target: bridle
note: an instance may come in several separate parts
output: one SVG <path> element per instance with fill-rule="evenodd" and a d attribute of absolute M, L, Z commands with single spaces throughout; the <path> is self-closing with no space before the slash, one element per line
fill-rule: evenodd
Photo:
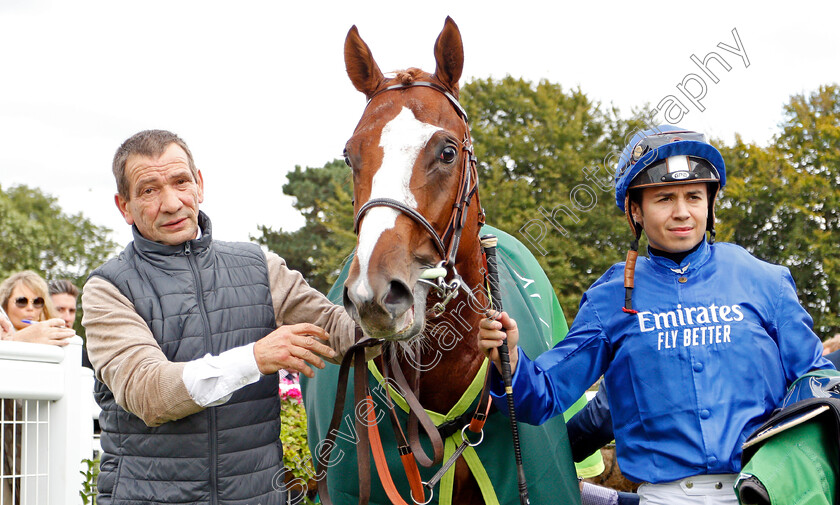
<path fill-rule="evenodd" d="M 383 358 L 383 377 L 387 377 L 387 370 L 391 369 L 410 406 L 408 426 L 409 436 L 405 435 L 397 420 L 393 402 L 389 396 L 387 401 L 394 432 L 398 437 L 400 455 L 410 484 L 412 501 L 418 505 L 424 505 L 431 502 L 433 489 L 464 451 L 467 447 L 479 445 L 484 437 L 483 426 L 491 407 L 488 378 L 490 370 L 485 370 L 485 383 L 474 412 L 465 412 L 457 418 L 437 427 L 433 424 L 419 402 L 419 374 L 415 375 L 413 385 L 408 384 L 394 355 Z M 382 93 L 413 87 L 426 87 L 436 90 L 446 97 L 464 123 L 466 132 L 462 142 L 463 162 L 460 173 L 458 191 L 446 229 L 442 234 L 438 233 L 428 219 L 415 209 L 391 198 L 375 198 L 364 203 L 354 217 L 354 231 L 358 236 L 360 223 L 366 212 L 375 207 L 388 207 L 404 214 L 420 225 L 431 238 L 441 260 L 435 267 L 426 269 L 420 280 L 432 285 L 441 299 L 432 312 L 437 316 L 442 315 L 446 305 L 461 290 L 474 299 L 475 295 L 464 283 L 454 266 L 470 202 L 475 195 L 479 227 L 485 223 L 485 215 L 478 196 L 478 177 L 467 114 L 456 98 L 442 86 L 425 81 L 409 84 L 399 84 L 384 88 L 373 94 L 368 102 Z M 351 362 L 355 362 L 354 398 L 357 406 L 362 402 L 372 402 L 371 393 L 367 383 L 367 368 L 364 364 L 364 348 L 380 344 L 381 340 L 364 337 L 347 351 L 341 365 L 334 409 L 326 442 L 333 444 L 340 420 Z M 361 447 L 370 446 L 383 487 L 393 503 L 407 505 L 399 495 L 394 485 L 383 453 L 377 425 L 370 409 L 366 425 L 356 419 L 356 427 Z M 358 456 L 360 484 L 360 503 L 367 503 L 370 495 L 370 457 L 366 448 Z M 461 428 L 462 442 L 446 462 L 442 462 L 443 454 L 443 440 L 450 436 Z M 416 462 L 426 467 L 443 463 L 437 473 L 427 482 L 421 482 Z M 433 447 L 433 458 L 427 457 L 418 439 L 418 423 L 423 427 Z M 332 503 L 323 473 L 323 489 L 318 485 L 324 504 Z M 466 435 L 467 428 L 482 437 L 476 442 L 471 442 Z M 451 283 L 445 282 L 445 277 L 451 274 Z"/>
<path fill-rule="evenodd" d="M 446 97 L 464 123 L 466 132 L 460 149 L 464 152 L 462 168 L 460 172 L 458 193 L 446 228 L 443 234 L 438 234 L 434 227 L 420 212 L 396 200 L 387 198 L 375 198 L 367 201 L 361 206 L 354 219 L 354 232 L 358 235 L 361 221 L 367 211 L 375 207 L 388 207 L 402 213 L 420 225 L 432 239 L 442 261 L 436 266 L 451 270 L 454 266 L 462 232 L 466 223 L 467 212 L 471 199 L 475 196 L 478 207 L 478 223 L 484 225 L 485 215 L 478 194 L 478 180 L 475 155 L 471 139 L 468 117 L 465 110 L 454 96 L 442 86 L 428 81 L 418 81 L 410 84 L 399 84 L 386 87 L 374 93 L 368 101 L 368 106 L 374 98 L 386 92 L 414 87 L 425 87 L 438 91 Z"/>

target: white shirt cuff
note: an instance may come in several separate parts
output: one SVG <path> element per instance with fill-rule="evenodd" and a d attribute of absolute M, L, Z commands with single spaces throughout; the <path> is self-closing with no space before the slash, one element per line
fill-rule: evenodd
<path fill-rule="evenodd" d="M 234 392 L 259 380 L 260 374 L 253 351 L 254 343 L 225 351 L 217 356 L 208 354 L 201 358 L 188 362 L 184 368 L 182 378 L 191 397 L 197 404 L 203 407 L 209 407 L 223 404 L 229 400 Z"/>

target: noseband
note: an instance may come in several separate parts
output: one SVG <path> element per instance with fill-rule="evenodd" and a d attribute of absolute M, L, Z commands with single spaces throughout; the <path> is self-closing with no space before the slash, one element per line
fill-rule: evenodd
<path fill-rule="evenodd" d="M 446 97 L 464 123 L 466 131 L 462 144 L 463 162 L 459 180 L 459 188 L 447 226 L 443 234 L 439 234 L 428 220 L 418 211 L 398 201 L 387 198 L 377 198 L 369 200 L 361 206 L 354 219 L 354 231 L 358 235 L 361 220 L 367 211 L 375 207 L 388 207 L 404 214 L 420 225 L 431 238 L 442 260 L 439 266 L 449 268 L 454 265 L 462 232 L 466 221 L 468 207 L 471 199 L 475 195 L 479 212 L 478 221 L 480 225 L 484 225 L 485 217 L 478 195 L 478 181 L 475 155 L 471 141 L 470 131 L 467 114 L 456 98 L 442 86 L 427 81 L 420 81 L 410 84 L 398 84 L 381 89 L 370 98 L 368 105 L 376 96 L 389 91 L 417 87 L 425 87 L 436 90 Z"/>

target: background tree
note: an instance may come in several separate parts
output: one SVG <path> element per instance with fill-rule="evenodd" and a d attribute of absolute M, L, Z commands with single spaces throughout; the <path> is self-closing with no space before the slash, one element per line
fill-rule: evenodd
<path fill-rule="evenodd" d="M 353 233 L 352 186 L 349 169 L 343 160 L 334 160 L 321 167 L 303 169 L 299 166 L 287 174 L 288 181 L 283 187 L 283 192 L 296 198 L 294 206 L 305 218 L 305 226 L 295 231 L 276 230 L 267 226 L 257 226 L 261 235 L 251 238 L 284 258 L 290 268 L 300 271 L 309 284 L 323 293 L 327 293 L 338 274 L 345 258 L 355 245 L 355 237 Z"/>
<path fill-rule="evenodd" d="M 582 293 L 613 263 L 623 260 L 633 236 L 614 202 L 613 174 L 618 154 L 633 134 L 651 124 L 637 112 L 622 120 L 618 110 L 590 101 L 580 89 L 567 90 L 546 80 L 535 83 L 508 77 L 499 80 L 478 78 L 461 88 L 461 101 L 469 115 L 479 166 L 481 195 L 489 223 L 517 237 L 531 249 L 551 279 L 567 317 L 573 320 Z M 781 131 L 767 147 L 745 144 L 739 136 L 731 147 L 715 141 L 727 163 L 728 183 L 718 206 L 718 239 L 739 243 L 760 258 L 790 267 L 803 303 L 815 319 L 815 331 L 824 338 L 840 330 L 840 254 L 837 247 L 840 228 L 840 92 L 837 85 L 829 85 L 809 95 L 794 95 L 784 109 Z M 298 198 L 296 205 L 308 222 L 299 232 L 276 232 L 263 226 L 259 242 L 278 252 L 323 292 L 329 287 L 356 240 L 352 233 L 352 188 L 347 167 L 338 159 L 318 168 L 294 169 L 283 192 Z"/>
<path fill-rule="evenodd" d="M 63 212 L 54 197 L 43 193 L 39 189 L 21 185 L 4 190 L 0 187 L 0 250 L 4 251 L 0 257 L 0 277 L 4 278 L 10 274 L 23 269 L 35 270 L 47 279 L 68 278 L 78 285 L 82 284 L 88 274 L 115 252 L 117 244 L 110 239 L 111 229 L 94 224 L 81 214 L 69 215 Z"/>
<path fill-rule="evenodd" d="M 829 337 L 840 330 L 840 257 L 837 246 L 840 237 L 840 86 L 826 84 L 810 95 L 795 95 L 784 107 L 784 118 L 781 131 L 766 148 L 744 143 L 738 136 L 733 147 L 723 147 L 729 180 L 721 202 L 720 217 L 721 238 L 741 245 L 762 259 L 787 266 L 795 279 L 800 299 L 814 319 L 816 332 L 822 337 Z"/>
<path fill-rule="evenodd" d="M 613 201 L 611 179 L 615 154 L 624 144 L 624 138 L 641 127 L 641 121 L 619 120 L 614 109 L 604 110 L 578 90 L 564 91 L 561 86 L 544 81 L 537 84 L 509 77 L 501 80 L 476 80 L 465 85 L 461 92 L 462 101 L 470 117 L 479 165 L 481 193 L 489 223 L 510 233 L 529 245 L 554 283 L 568 317 L 575 315 L 581 294 L 610 265 L 624 257 L 632 237 Z M 352 187 L 348 168 L 338 159 L 318 168 L 294 169 L 282 191 L 297 198 L 295 205 L 307 219 L 304 227 L 292 233 L 260 226 L 261 235 L 255 239 L 288 260 L 289 265 L 300 270 L 314 287 L 325 292 L 337 276 L 339 267 L 355 243 L 352 227 Z M 529 244 L 520 229 L 532 220 L 540 221 L 547 234 L 537 245 Z M 565 205 L 572 213 L 554 210 Z"/>
<path fill-rule="evenodd" d="M 54 197 L 43 193 L 39 189 L 21 185 L 6 189 L 0 188 L 0 274 L 1 280 L 18 271 L 26 269 L 34 270 L 48 280 L 63 278 L 69 279 L 77 286 L 81 287 L 89 274 L 116 251 L 117 244 L 110 239 L 111 230 L 94 224 L 80 213 L 72 215 L 64 213 Z M 83 333 L 81 326 L 77 324 L 77 332 Z"/>
<path fill-rule="evenodd" d="M 579 89 L 564 91 L 561 86 L 544 80 L 534 84 L 525 80 L 507 77 L 501 80 L 479 79 L 465 85 L 461 93 L 462 101 L 470 117 L 480 171 L 482 202 L 487 210 L 487 222 L 524 241 L 538 259 L 554 286 L 561 304 L 570 323 L 576 313 L 582 293 L 612 264 L 623 259 L 633 237 L 614 201 L 613 177 L 615 161 L 627 139 L 644 126 L 637 114 L 630 120 L 619 119 L 617 110 L 593 102 Z M 545 237 L 538 241 L 533 238 L 545 228 Z"/>

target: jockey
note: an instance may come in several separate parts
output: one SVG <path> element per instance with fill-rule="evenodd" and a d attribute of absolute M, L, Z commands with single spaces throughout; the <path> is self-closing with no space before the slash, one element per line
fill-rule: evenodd
<path fill-rule="evenodd" d="M 725 183 L 725 165 L 719 152 L 699 133 L 663 126 L 637 134 L 620 156 L 616 172 L 616 203 L 625 213 L 635 236 L 627 261 L 614 265 L 583 294 L 579 311 L 565 340 L 533 361 L 516 347 L 519 338 L 516 322 L 503 312 L 498 320 L 482 319 L 478 344 L 500 368 L 497 348 L 508 337 L 516 412 L 520 421 L 537 425 L 562 412 L 603 374 L 615 433 L 618 461 L 624 476 L 643 484 L 639 490 L 642 504 L 687 504 L 712 502 L 738 504 L 732 488 L 740 468 L 741 447 L 747 436 L 779 406 L 789 385 L 810 370 L 834 368 L 821 356 L 822 344 L 812 330 L 812 320 L 798 300 L 795 285 L 787 268 L 761 261 L 737 245 L 714 242 L 714 201 Z M 504 387 L 497 369 L 492 374 L 494 400 L 504 413 Z M 635 258 L 642 231 L 648 240 L 648 257 Z"/>

